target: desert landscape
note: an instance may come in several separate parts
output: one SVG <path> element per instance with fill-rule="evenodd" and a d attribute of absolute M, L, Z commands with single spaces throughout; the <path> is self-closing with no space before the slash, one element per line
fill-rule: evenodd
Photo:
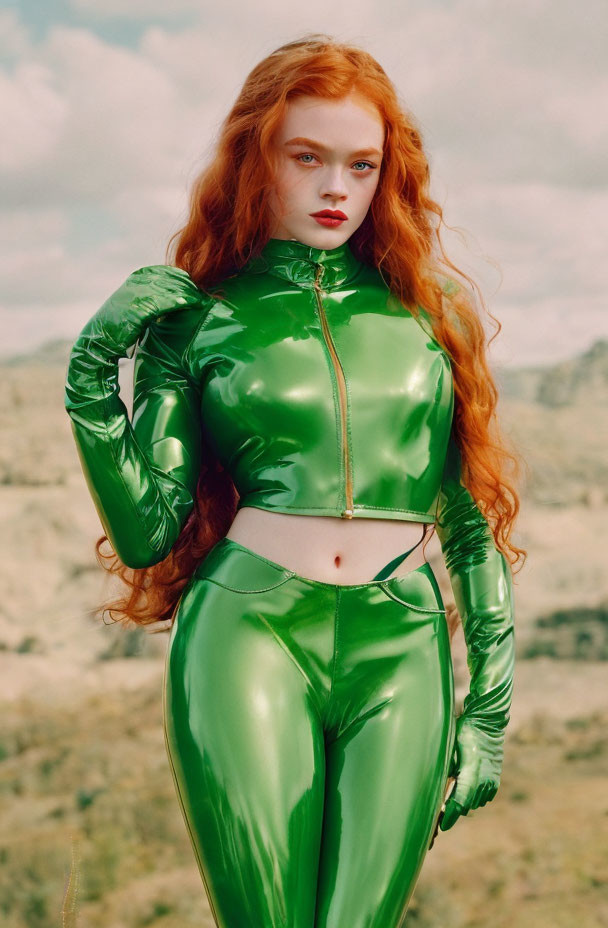
<path fill-rule="evenodd" d="M 31 354 L 6 358 L 2 363 L 0 474 L 1 519 L 0 696 L 3 723 L 0 738 L 1 835 L 0 842 L 0 909 L 4 928 L 183 928 L 213 924 L 173 788 L 162 732 L 161 684 L 168 633 L 153 634 L 102 622 L 94 610 L 114 593 L 93 552 L 101 527 L 82 475 L 63 402 L 63 385 L 70 341 L 50 341 Z M 501 787 L 494 801 L 462 818 L 447 833 L 440 832 L 417 885 L 406 923 L 419 928 L 595 928 L 608 925 L 608 498 L 608 341 L 598 341 L 583 355 L 550 367 L 500 370 L 502 426 L 526 460 L 517 541 L 528 550 L 528 562 L 516 578 L 517 668 Z M 453 658 L 460 704 L 468 686 L 465 646 L 460 626 L 453 639 Z M 428 550 L 448 603 L 452 598 L 437 544 Z M 121 365 L 122 394 L 128 406 L 130 360 Z"/>

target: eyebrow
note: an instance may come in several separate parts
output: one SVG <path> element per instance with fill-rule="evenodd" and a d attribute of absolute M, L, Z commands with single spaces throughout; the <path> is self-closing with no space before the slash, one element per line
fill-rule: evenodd
<path fill-rule="evenodd" d="M 307 145 L 316 148 L 325 152 L 329 150 L 326 146 L 319 142 L 305 137 L 296 137 L 284 142 L 285 146 L 294 145 Z M 382 158 L 382 153 L 374 148 L 367 148 L 365 149 L 360 149 L 351 153 L 351 157 L 357 155 L 375 155 Z"/>

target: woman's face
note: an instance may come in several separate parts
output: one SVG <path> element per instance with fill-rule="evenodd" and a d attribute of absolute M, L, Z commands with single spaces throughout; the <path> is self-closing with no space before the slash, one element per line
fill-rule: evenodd
<path fill-rule="evenodd" d="M 292 239 L 322 249 L 331 249 L 343 244 L 355 232 L 365 217 L 378 184 L 384 139 L 384 125 L 376 107 L 358 94 L 353 93 L 339 101 L 328 100 L 315 96 L 302 96 L 289 101 L 285 116 L 274 138 L 278 151 L 278 170 L 271 196 L 271 206 L 275 219 L 271 238 Z M 311 214 L 326 209 L 342 212 L 347 218 L 333 227 L 320 224 Z"/>

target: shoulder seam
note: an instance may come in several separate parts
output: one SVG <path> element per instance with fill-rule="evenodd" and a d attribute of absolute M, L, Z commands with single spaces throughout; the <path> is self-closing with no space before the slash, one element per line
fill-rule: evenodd
<path fill-rule="evenodd" d="M 192 372 L 190 354 L 191 348 L 200 330 L 208 318 L 210 311 L 215 301 L 210 297 L 202 294 L 203 298 L 202 303 L 204 307 L 206 302 L 208 304 L 201 313 L 201 317 L 197 323 L 191 336 L 187 344 L 182 353 L 182 365 L 189 380 L 198 387 L 199 385 Z"/>

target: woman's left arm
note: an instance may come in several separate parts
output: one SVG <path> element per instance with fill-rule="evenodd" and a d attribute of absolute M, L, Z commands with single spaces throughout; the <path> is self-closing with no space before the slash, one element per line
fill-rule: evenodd
<path fill-rule="evenodd" d="M 450 440 L 438 506 L 436 526 L 457 607 L 462 621 L 471 681 L 461 715 L 457 718 L 455 750 L 450 774 L 456 777 L 456 786 L 447 802 L 440 826 L 446 832 L 463 815 L 493 799 L 499 787 L 503 761 L 505 730 L 510 718 L 515 655 L 514 610 L 511 568 L 503 554 L 496 548 L 492 531 L 461 478 L 461 455 L 453 435 Z"/>

